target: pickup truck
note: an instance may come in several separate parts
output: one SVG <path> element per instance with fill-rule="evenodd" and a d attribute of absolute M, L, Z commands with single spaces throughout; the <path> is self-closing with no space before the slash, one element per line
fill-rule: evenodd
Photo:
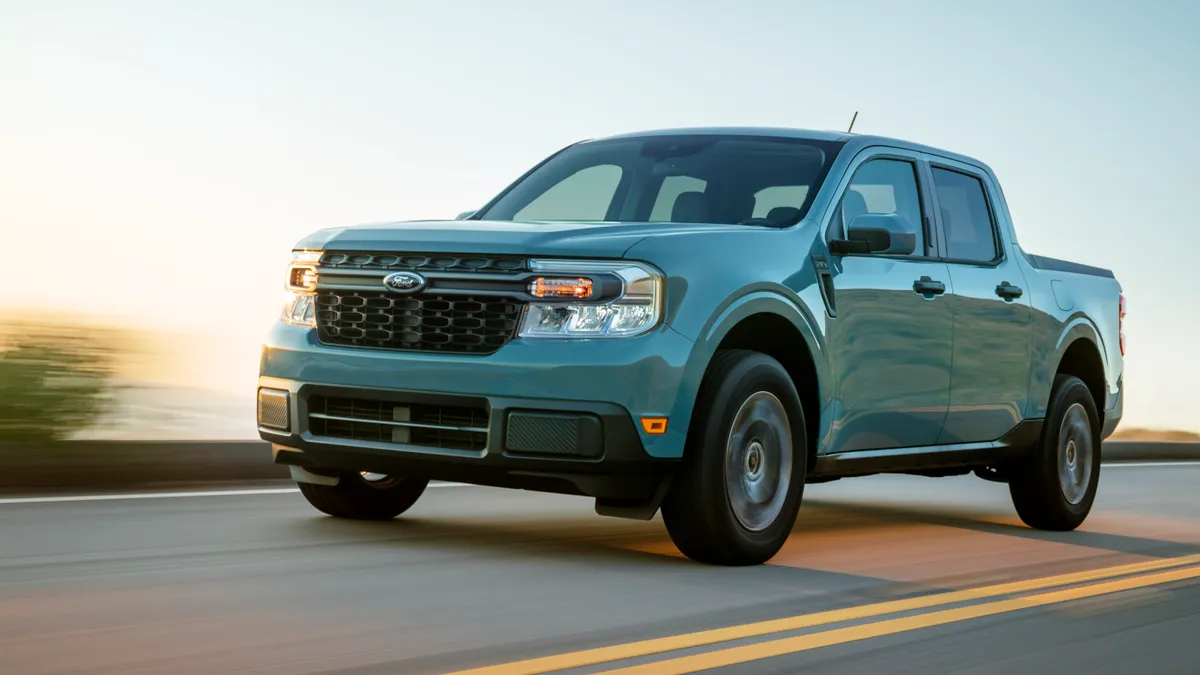
<path fill-rule="evenodd" d="M 1078 528 L 1093 507 L 1101 464 L 1101 443 L 1121 420 L 1125 298 L 1111 271 L 1026 253 L 1021 247 L 999 182 L 990 167 L 972 158 L 905 141 L 865 135 L 763 128 L 704 128 L 636 133 L 571 144 L 534 167 L 480 209 L 451 220 L 373 224 L 317 231 L 298 243 L 286 272 L 286 305 L 262 347 L 258 396 L 258 429 L 314 508 L 341 519 L 392 519 L 413 506 L 432 479 L 585 496 L 601 515 L 651 520 L 658 512 L 678 550 L 695 561 L 724 565 L 761 564 L 774 556 L 792 531 L 806 484 L 888 472 L 937 477 L 971 474 L 1008 485 L 1017 514 L 1029 527 L 1062 531 Z"/>

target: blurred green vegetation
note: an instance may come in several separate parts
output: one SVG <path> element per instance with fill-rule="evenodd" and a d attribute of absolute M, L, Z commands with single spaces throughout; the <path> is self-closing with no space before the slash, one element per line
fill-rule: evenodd
<path fill-rule="evenodd" d="M 24 443 L 63 440 L 95 424 L 113 407 L 115 388 L 113 377 L 122 344 L 113 331 L 72 324 L 11 324 L 0 330 L 0 443 Z"/>

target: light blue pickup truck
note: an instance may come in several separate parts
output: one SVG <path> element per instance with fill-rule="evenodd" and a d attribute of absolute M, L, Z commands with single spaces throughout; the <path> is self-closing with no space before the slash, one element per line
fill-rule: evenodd
<path fill-rule="evenodd" d="M 298 242 L 286 277 L 288 300 L 261 353 L 257 427 L 313 506 L 334 517 L 389 520 L 413 506 L 431 479 L 588 496 L 600 514 L 650 520 L 659 510 L 677 548 L 696 561 L 728 565 L 760 564 L 776 554 L 794 526 L 805 484 L 888 472 L 937 477 L 969 474 L 1008 484 L 1019 517 L 1035 529 L 1070 530 L 1083 523 L 1096 497 L 1103 440 L 1121 420 L 1125 299 L 1110 271 L 1025 253 L 1020 245 L 998 180 L 985 163 L 894 138 L 781 129 L 707 128 L 638 133 L 576 143 L 546 158 L 479 210 L 450 221 L 403 222 L 321 230 Z"/>

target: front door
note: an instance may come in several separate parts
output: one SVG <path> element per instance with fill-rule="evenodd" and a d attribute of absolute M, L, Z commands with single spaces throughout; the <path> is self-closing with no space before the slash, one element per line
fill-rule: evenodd
<path fill-rule="evenodd" d="M 1019 424 L 1028 394 L 1031 354 L 1031 306 L 1023 275 L 1010 251 L 987 187 L 989 180 L 970 167 L 934 160 L 931 172 L 945 254 L 954 289 L 954 361 L 948 414 L 939 443 L 948 444 L 998 440 Z"/>
<path fill-rule="evenodd" d="M 953 283 L 946 264 L 938 260 L 926 217 L 930 200 L 919 179 L 918 158 L 889 150 L 886 154 L 861 159 L 839 201 L 832 226 L 838 232 L 858 213 L 896 213 L 915 225 L 920 232 L 916 251 L 910 256 L 878 255 L 849 255 L 832 260 L 836 315 L 828 321 L 827 341 L 836 393 L 828 452 L 835 452 L 934 445 L 940 436 L 949 401 L 952 360 L 953 316 Z"/>

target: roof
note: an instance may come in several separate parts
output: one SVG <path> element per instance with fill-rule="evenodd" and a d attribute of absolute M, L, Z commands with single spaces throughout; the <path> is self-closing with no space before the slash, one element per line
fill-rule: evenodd
<path fill-rule="evenodd" d="M 808 139 L 822 141 L 843 141 L 853 135 L 845 132 L 835 132 L 788 128 L 760 127 L 696 127 L 649 130 L 621 134 L 592 140 L 611 140 L 615 139 L 678 135 L 733 135 L 794 138 Z"/>
<path fill-rule="evenodd" d="M 777 127 L 704 127 L 661 129 L 632 132 L 594 139 L 594 141 L 677 135 L 734 135 L 805 139 L 830 142 L 843 142 L 855 152 L 859 149 L 876 145 L 891 146 L 936 155 L 968 164 L 975 165 L 990 172 L 990 168 L 982 161 L 962 154 L 906 140 L 874 135 L 862 135 L 853 133 Z"/>

